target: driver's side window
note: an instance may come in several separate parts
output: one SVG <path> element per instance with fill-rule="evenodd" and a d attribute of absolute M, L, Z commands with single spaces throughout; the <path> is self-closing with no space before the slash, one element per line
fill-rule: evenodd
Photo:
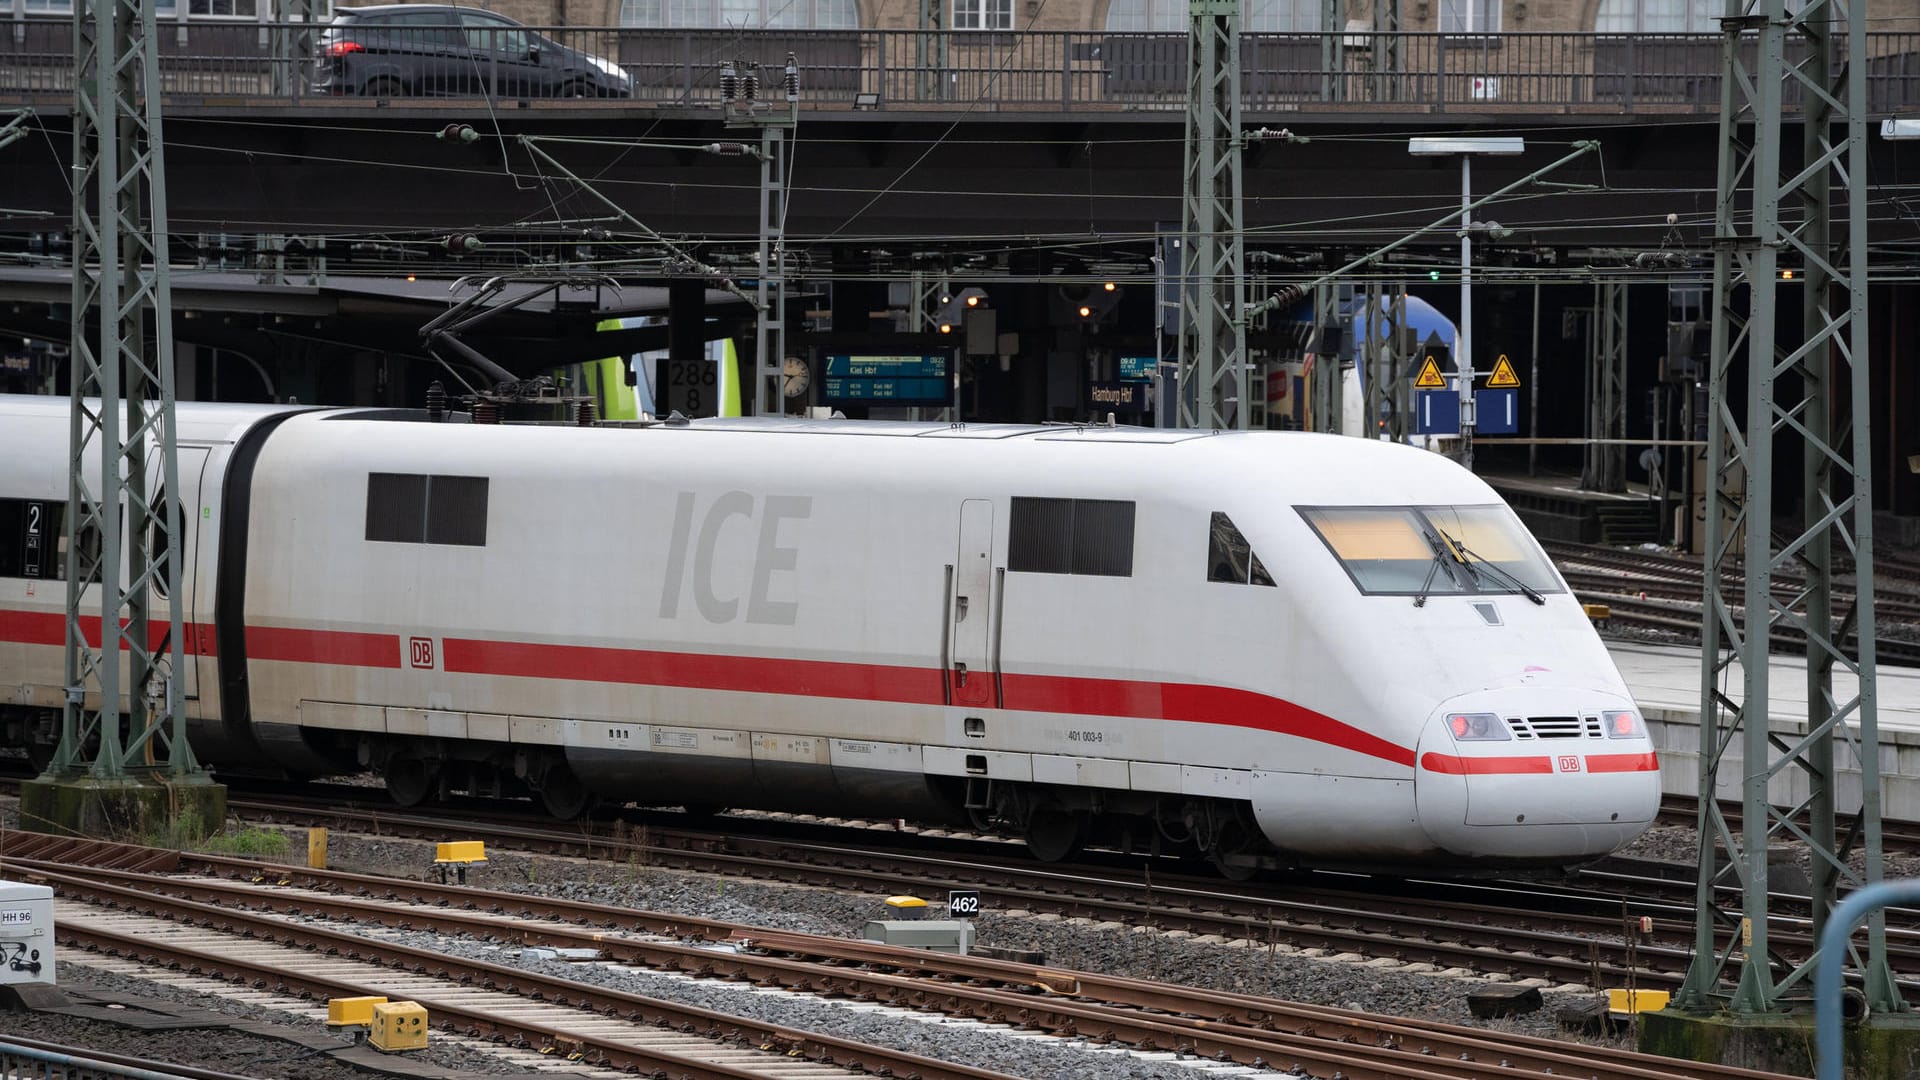
<path fill-rule="evenodd" d="M 523 56 L 529 52 L 529 37 L 524 29 L 504 23 L 495 19 L 463 13 L 461 17 L 469 47 L 483 51 L 494 51 L 504 55 Z"/>

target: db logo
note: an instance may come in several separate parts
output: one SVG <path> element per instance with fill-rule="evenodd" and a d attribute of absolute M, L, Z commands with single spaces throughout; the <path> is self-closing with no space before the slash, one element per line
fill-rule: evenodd
<path fill-rule="evenodd" d="M 1558 759 L 1558 768 L 1561 773 L 1577 773 L 1581 771 L 1581 762 L 1578 755 L 1561 755 Z"/>
<path fill-rule="evenodd" d="M 432 669 L 435 665 L 435 656 L 433 639 L 429 637 L 412 637 L 409 644 L 410 648 L 410 663 L 413 668 L 426 669 Z"/>

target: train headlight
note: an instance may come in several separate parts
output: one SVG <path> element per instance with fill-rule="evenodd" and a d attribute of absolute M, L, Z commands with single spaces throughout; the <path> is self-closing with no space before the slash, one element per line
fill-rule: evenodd
<path fill-rule="evenodd" d="M 1512 738 L 1506 726 L 1496 714 L 1486 713 L 1458 713 L 1447 716 L 1448 727 L 1457 741 L 1506 741 Z"/>
<path fill-rule="evenodd" d="M 1646 731 L 1642 720 L 1634 711 L 1628 710 L 1606 711 L 1602 713 L 1603 723 L 1610 738 L 1632 738 L 1644 735 Z"/>

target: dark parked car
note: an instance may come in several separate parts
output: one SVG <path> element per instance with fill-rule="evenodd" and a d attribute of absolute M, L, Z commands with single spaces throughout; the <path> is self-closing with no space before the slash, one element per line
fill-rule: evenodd
<path fill-rule="evenodd" d="M 318 41 L 314 87 L 316 93 L 371 96 L 483 95 L 517 99 L 631 96 L 632 77 L 611 61 L 556 42 L 501 15 L 479 9 L 447 5 L 405 4 L 358 8 L 340 8 Z"/>

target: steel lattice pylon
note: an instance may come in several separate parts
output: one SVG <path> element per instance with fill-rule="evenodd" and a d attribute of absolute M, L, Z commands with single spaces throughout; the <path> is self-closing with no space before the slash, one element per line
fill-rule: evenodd
<path fill-rule="evenodd" d="M 1701 1011 L 1726 998 L 1736 1014 L 1769 1014 L 1810 996 L 1818 955 L 1788 960 L 1772 950 L 1769 937 L 1768 848 L 1789 844 L 1811 856 L 1815 940 L 1830 918 L 1840 880 L 1861 884 L 1881 877 L 1880 790 L 1876 724 L 1866 245 L 1865 36 L 1847 4 L 1815 0 L 1789 16 L 1782 0 L 1732 1 L 1724 29 L 1705 536 L 1707 549 L 1702 675 L 1700 854 L 1695 956 L 1677 1005 Z M 1802 629 L 1808 643 L 1807 734 L 1769 731 L 1769 642 L 1776 628 Z M 1874 1012 L 1905 1008 L 1887 965 L 1884 918 L 1873 913 L 1864 950 L 1849 953 Z M 1853 873 L 1835 839 L 1841 742 L 1860 768 L 1862 872 Z M 1775 517 L 1773 501 L 1774 461 L 1804 456 L 1804 514 L 1796 524 Z M 1776 302 L 1793 299 L 1778 271 L 1802 265 L 1803 340 L 1787 348 L 1776 347 Z M 1798 90 L 1805 122 L 1801 161 L 1782 160 L 1782 88 Z M 1836 618 L 1832 593 L 1835 544 L 1854 559 L 1857 601 Z M 1716 800 L 1721 775 L 1739 778 L 1742 830 L 1734 834 Z M 1714 886 L 1731 874 L 1741 889 L 1741 911 L 1723 911 Z M 1747 390 L 1744 424 L 1732 404 L 1736 363 Z M 1715 844 L 1729 853 L 1727 870 L 1714 873 Z M 1853 689 L 1835 685 L 1836 668 L 1852 676 Z M 1738 598 L 1724 590 L 1745 579 Z M 1739 141 L 1748 122 L 1753 142 Z"/>
<path fill-rule="evenodd" d="M 314 55 L 318 31 L 321 24 L 319 0 L 273 0 L 273 14 L 270 80 L 273 92 L 278 95 L 297 99 L 306 93 L 309 74 L 307 67 Z"/>
<path fill-rule="evenodd" d="M 1245 342 L 1245 292 L 1240 139 L 1239 0 L 1189 0 L 1190 23 L 1182 235 L 1185 243 L 1177 388 L 1179 397 L 1177 428 L 1247 429 L 1251 413 Z"/>
<path fill-rule="evenodd" d="M 70 472 L 65 531 L 67 701 L 51 774 L 120 781 L 136 770 L 160 771 L 176 780 L 199 771 L 184 734 L 181 554 L 167 227 L 154 4 L 80 0 L 74 6 L 73 235 Z M 157 593 L 166 596 L 164 621 L 149 610 Z M 151 485 L 152 454 L 160 456 L 159 492 Z M 123 696 L 129 721 L 124 742 L 118 720 Z"/>
<path fill-rule="evenodd" d="M 784 379 L 787 282 L 784 231 L 788 201 L 789 155 L 786 133 L 798 126 L 799 72 L 794 54 L 789 52 L 779 88 L 785 100 L 757 101 L 751 89 L 739 100 L 728 85 L 735 67 L 723 71 L 724 123 L 728 129 L 753 128 L 760 132 L 759 222 L 755 306 L 757 314 L 754 377 L 750 407 L 754 416 L 781 415 L 785 412 Z M 757 66 L 750 61 L 739 61 L 738 72 L 753 72 Z"/>
<path fill-rule="evenodd" d="M 1371 69 L 1372 99 L 1376 101 L 1398 100 L 1402 95 L 1404 61 L 1402 54 L 1402 16 L 1400 0 L 1373 0 L 1372 8 Z"/>
<path fill-rule="evenodd" d="M 1340 433 L 1343 414 L 1343 386 L 1341 349 L 1327 349 L 1330 330 L 1337 338 L 1342 294 L 1350 292 L 1350 286 L 1329 283 L 1319 285 L 1313 292 L 1314 325 L 1308 350 L 1313 353 L 1312 377 L 1310 382 L 1312 431 Z"/>
<path fill-rule="evenodd" d="M 1590 442 L 1586 447 L 1581 487 L 1587 490 L 1618 493 L 1626 490 L 1625 469 L 1626 395 L 1628 310 L 1626 283 L 1616 281 L 1595 281 L 1593 318 L 1590 324 L 1590 355 L 1594 358 L 1588 370 L 1586 393 L 1588 439 L 1615 440 Z"/>
<path fill-rule="evenodd" d="M 1366 286 L 1365 334 L 1359 343 L 1365 401 L 1363 412 L 1363 436 L 1371 438 L 1385 434 L 1391 441 L 1400 442 L 1405 440 L 1406 388 L 1402 367 L 1413 345 L 1406 323 L 1404 290 L 1388 291 L 1380 282 L 1371 282 Z M 1363 324 L 1355 320 L 1356 330 Z"/>

